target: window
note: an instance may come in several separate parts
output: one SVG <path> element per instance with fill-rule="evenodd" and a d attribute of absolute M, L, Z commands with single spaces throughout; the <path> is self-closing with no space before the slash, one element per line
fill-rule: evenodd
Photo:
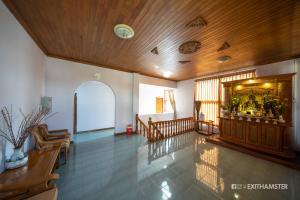
<path fill-rule="evenodd" d="M 201 107 L 200 111 L 204 113 L 206 121 L 207 120 L 213 120 L 216 124 L 217 122 L 218 113 L 219 105 L 219 79 L 217 78 L 213 78 L 215 79 L 210 79 L 198 81 L 196 84 L 196 100 L 197 100 L 201 101 Z"/>
<path fill-rule="evenodd" d="M 224 99 L 224 90 L 221 83 L 225 82 L 237 80 L 247 79 L 255 77 L 255 71 L 253 70 L 248 70 L 250 71 L 238 72 L 240 73 L 229 74 L 221 76 L 217 76 L 213 77 L 200 79 L 196 81 L 195 92 L 195 100 L 200 101 L 201 101 L 201 106 L 200 111 L 204 113 L 206 121 L 207 120 L 213 120 L 214 124 L 218 125 L 219 107 L 222 103 Z"/>

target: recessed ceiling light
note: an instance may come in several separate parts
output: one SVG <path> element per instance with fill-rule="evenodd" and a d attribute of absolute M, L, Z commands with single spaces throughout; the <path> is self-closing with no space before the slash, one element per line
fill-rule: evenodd
<path fill-rule="evenodd" d="M 159 69 L 159 66 L 155 65 L 154 67 L 155 69 Z"/>
<path fill-rule="evenodd" d="M 125 39 L 129 39 L 133 37 L 134 35 L 134 30 L 129 26 L 125 24 L 117 24 L 114 28 L 114 33 L 120 38 Z"/>
<path fill-rule="evenodd" d="M 169 71 L 165 71 L 164 73 L 163 71 L 163 76 L 166 78 L 172 77 L 171 76 L 173 73 Z"/>
<path fill-rule="evenodd" d="M 233 59 L 229 56 L 220 56 L 222 57 L 218 57 L 217 60 L 218 63 L 224 63 L 230 60 L 231 59 Z"/>

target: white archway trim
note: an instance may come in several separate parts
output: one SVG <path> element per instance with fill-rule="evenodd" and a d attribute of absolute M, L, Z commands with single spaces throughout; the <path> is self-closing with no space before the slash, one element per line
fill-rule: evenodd
<path fill-rule="evenodd" d="M 104 83 L 97 81 L 88 81 L 81 84 L 75 91 L 77 94 L 77 132 L 95 130 L 110 128 L 115 127 L 116 100 L 116 98 L 114 93 L 110 86 L 109 86 Z"/>

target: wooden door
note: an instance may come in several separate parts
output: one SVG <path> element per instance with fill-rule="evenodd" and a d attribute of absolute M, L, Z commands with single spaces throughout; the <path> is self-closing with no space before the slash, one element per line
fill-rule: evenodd
<path fill-rule="evenodd" d="M 157 97 L 156 98 L 156 113 L 163 113 L 163 98 Z"/>
<path fill-rule="evenodd" d="M 252 145 L 260 145 L 261 143 L 261 125 L 260 123 L 252 122 L 248 122 L 246 126 L 246 143 Z"/>
<path fill-rule="evenodd" d="M 262 127 L 262 145 L 266 148 L 270 149 L 271 150 L 279 150 L 280 142 L 280 127 L 276 125 L 268 124 L 263 124 Z"/>
<path fill-rule="evenodd" d="M 74 104 L 73 111 L 74 112 L 73 115 L 73 134 L 76 134 L 77 132 L 77 93 L 75 93 L 74 96 L 74 101 L 73 99 Z"/>

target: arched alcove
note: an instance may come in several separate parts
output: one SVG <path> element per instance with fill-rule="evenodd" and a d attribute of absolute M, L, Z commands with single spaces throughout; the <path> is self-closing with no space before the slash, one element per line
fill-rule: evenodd
<path fill-rule="evenodd" d="M 97 81 L 90 81 L 83 83 L 76 89 L 74 97 L 74 101 L 75 105 L 74 110 L 74 132 L 90 131 L 111 128 L 115 128 L 115 95 L 112 89 L 107 85 L 101 82 Z"/>

